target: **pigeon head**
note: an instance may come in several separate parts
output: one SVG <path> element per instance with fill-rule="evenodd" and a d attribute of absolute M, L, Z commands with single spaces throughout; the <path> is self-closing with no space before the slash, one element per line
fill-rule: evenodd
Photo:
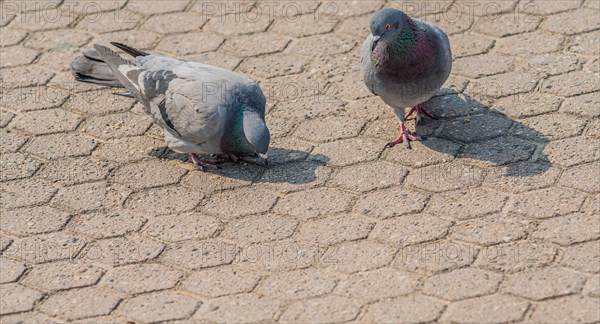
<path fill-rule="evenodd" d="M 370 29 L 373 36 L 373 50 L 379 42 L 388 42 L 393 41 L 404 26 L 407 19 L 407 15 L 397 9 L 389 8 L 383 8 L 375 13 L 372 17 L 370 23 Z"/>
<path fill-rule="evenodd" d="M 266 158 L 266 154 L 268 150 L 270 142 L 270 134 L 266 124 L 263 116 L 255 112 L 244 112 L 243 123 L 244 134 L 248 142 L 252 147 L 257 154 L 263 158 Z"/>

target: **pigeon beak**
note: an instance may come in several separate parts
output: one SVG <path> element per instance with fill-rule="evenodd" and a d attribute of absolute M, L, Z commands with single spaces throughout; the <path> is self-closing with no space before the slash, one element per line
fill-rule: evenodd
<path fill-rule="evenodd" d="M 265 166 L 268 166 L 269 164 L 268 155 L 266 154 L 258 153 L 258 155 L 262 160 L 263 158 Z"/>
<path fill-rule="evenodd" d="M 381 37 L 382 36 L 373 36 L 372 41 L 372 50 L 374 50 L 378 43 Z"/>

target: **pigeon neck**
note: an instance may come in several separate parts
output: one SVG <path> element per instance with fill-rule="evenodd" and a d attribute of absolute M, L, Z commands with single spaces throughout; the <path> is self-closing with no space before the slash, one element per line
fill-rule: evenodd
<path fill-rule="evenodd" d="M 432 42 L 425 34 L 426 27 L 423 22 L 413 20 L 407 17 L 404 27 L 397 33 L 392 41 L 384 43 L 380 42 L 373 52 L 372 57 L 376 72 L 386 75 L 401 79 L 417 77 L 422 72 L 426 71 L 428 66 L 432 64 L 434 60 L 434 51 Z"/>

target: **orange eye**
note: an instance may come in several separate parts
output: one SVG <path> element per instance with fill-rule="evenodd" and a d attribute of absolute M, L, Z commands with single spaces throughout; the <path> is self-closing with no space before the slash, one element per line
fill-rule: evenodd
<path fill-rule="evenodd" d="M 387 29 L 385 30 L 389 30 L 391 28 L 391 24 L 389 23 L 388 23 L 385 28 Z"/>

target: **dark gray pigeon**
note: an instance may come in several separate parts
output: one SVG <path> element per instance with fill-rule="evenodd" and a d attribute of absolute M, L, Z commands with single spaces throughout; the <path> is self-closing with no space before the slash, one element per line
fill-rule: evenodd
<path fill-rule="evenodd" d="M 424 108 L 421 104 L 436 94 L 447 79 L 450 73 L 452 64 L 452 58 L 449 40 L 445 33 L 437 27 L 426 22 L 411 18 L 401 11 L 390 8 L 384 8 L 375 13 L 372 17 L 370 23 L 371 34 L 366 38 L 361 51 L 361 71 L 363 80 L 371 92 L 376 95 L 393 108 L 400 123 L 400 135 L 394 140 L 389 142 L 387 146 L 391 147 L 404 141 L 410 149 L 410 141 L 420 140 L 420 138 L 411 134 L 406 128 L 405 119 L 416 112 L 417 123 L 422 116 L 433 118 Z M 405 107 L 411 107 L 410 111 L 405 115 Z"/>
<path fill-rule="evenodd" d="M 226 154 L 236 161 L 239 156 L 260 155 L 265 161 L 270 141 L 270 135 L 265 120 L 265 98 L 257 83 L 237 73 L 217 67 L 144 52 L 119 43 L 111 43 L 134 57 L 132 61 L 126 60 L 110 49 L 100 45 L 95 45 L 95 50 L 87 50 L 72 63 L 72 70 L 76 80 L 103 85 L 127 88 L 130 94 L 143 104 L 144 109 L 163 130 L 167 146 L 176 152 L 188 153 L 193 163 L 200 169 L 216 167 L 214 163 L 201 160 L 196 154 Z"/>

